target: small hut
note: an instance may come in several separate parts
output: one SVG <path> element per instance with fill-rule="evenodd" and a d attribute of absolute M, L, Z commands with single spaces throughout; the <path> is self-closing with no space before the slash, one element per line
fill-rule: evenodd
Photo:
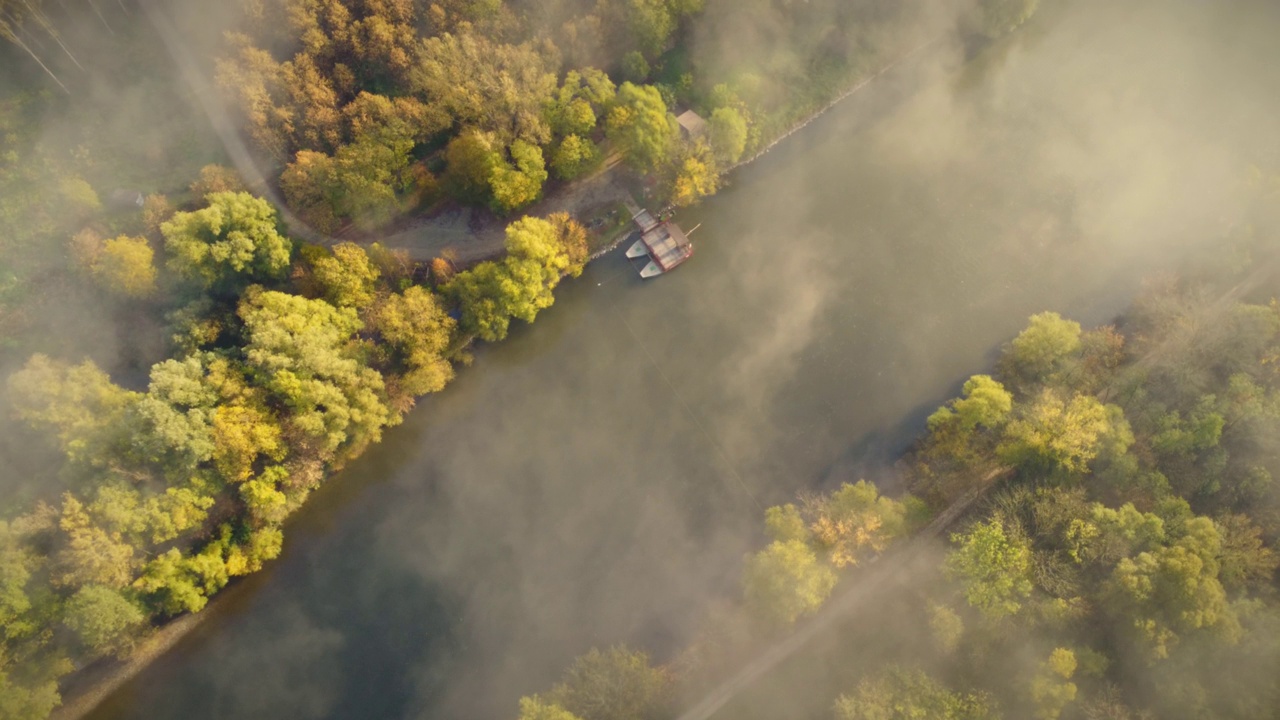
<path fill-rule="evenodd" d="M 692 141 L 702 136 L 705 132 L 707 123 L 702 117 L 690 109 L 685 111 L 677 116 L 676 120 L 680 127 L 681 133 L 683 137 L 686 141 Z"/>

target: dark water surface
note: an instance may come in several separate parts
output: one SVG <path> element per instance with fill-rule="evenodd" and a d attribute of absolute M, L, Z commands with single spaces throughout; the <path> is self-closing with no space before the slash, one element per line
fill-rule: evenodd
<path fill-rule="evenodd" d="M 1173 265 L 1225 233 L 1250 162 L 1279 168 L 1274 118 L 1280 101 L 1279 18 L 1271 2 L 1052 2 L 1030 27 L 961 69 L 953 51 L 941 50 L 850 100 L 733 177 L 731 188 L 678 220 L 696 231 L 697 256 L 670 276 L 642 283 L 618 253 L 563 286 L 555 307 L 500 345 L 479 350 L 475 363 L 315 497 L 288 529 L 285 555 L 262 574 L 226 591 L 204 626 L 95 713 L 95 719 L 302 718 L 513 718 L 518 696 L 547 688 L 572 657 L 595 645 L 629 641 L 665 657 L 689 636 L 712 600 L 735 591 L 742 554 L 757 544 L 762 509 L 803 489 L 883 475 L 883 463 L 923 426 L 922 418 L 971 374 L 988 368 L 996 350 L 1035 312 L 1052 308 L 1088 323 L 1105 322 L 1126 306 L 1144 274 Z"/>

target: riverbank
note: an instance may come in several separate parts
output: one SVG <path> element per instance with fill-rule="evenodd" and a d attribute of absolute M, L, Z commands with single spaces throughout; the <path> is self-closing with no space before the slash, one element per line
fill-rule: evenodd
<path fill-rule="evenodd" d="M 51 717 L 57 720 L 81 720 L 107 698 L 171 649 L 213 613 L 214 605 L 195 615 L 185 615 L 163 625 L 127 660 L 96 665 L 83 671 L 90 679 L 77 678 L 71 682 L 72 690 Z M 568 210 L 572 207 L 631 197 L 618 178 L 619 169 L 605 168 L 598 175 L 569 187 L 570 192 L 558 193 L 543 200 L 533 210 L 534 215 Z M 761 157 L 781 142 L 894 68 L 919 55 L 927 48 L 935 46 L 939 39 L 935 38 L 862 80 L 800 123 L 790 128 L 749 159 L 734 166 L 740 168 Z M 471 251 L 459 258 L 465 262 L 475 262 L 499 256 L 502 250 L 502 235 L 490 233 L 484 237 L 487 244 L 471 245 Z M 630 230 L 623 230 L 590 255 L 590 259 L 598 259 L 618 247 L 630 234 Z M 219 602 L 226 595 L 225 590 L 211 598 L 211 603 Z M 427 258 L 425 250 L 421 260 L 439 257 L 438 252 Z M 436 249 L 450 249 L 450 244 L 446 243 Z M 313 236 L 310 241 L 324 240 Z"/>

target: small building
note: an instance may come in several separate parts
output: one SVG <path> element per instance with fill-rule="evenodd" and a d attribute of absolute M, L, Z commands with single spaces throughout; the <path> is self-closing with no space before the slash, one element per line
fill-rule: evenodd
<path fill-rule="evenodd" d="M 680 127 L 681 133 L 683 137 L 686 141 L 691 141 L 700 137 L 705 133 L 707 122 L 691 109 L 685 111 L 677 116 L 676 120 Z"/>

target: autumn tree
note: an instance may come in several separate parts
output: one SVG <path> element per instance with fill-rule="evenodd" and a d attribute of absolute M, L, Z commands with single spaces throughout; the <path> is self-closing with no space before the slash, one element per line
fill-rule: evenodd
<path fill-rule="evenodd" d="M 338 307 L 365 308 L 373 302 L 376 285 L 381 273 L 372 262 L 363 248 L 353 243 L 344 242 L 334 245 L 331 252 L 317 259 L 313 264 L 313 272 L 316 280 L 323 289 L 325 299 Z"/>
<path fill-rule="evenodd" d="M 1104 441 L 1118 427 L 1115 421 L 1123 417 L 1111 412 L 1092 396 L 1078 395 L 1065 400 L 1054 390 L 1044 390 L 1034 403 L 1025 407 L 1005 427 L 1004 439 L 997 452 L 1004 462 L 1014 465 L 1028 465 L 1045 469 L 1078 473 L 1086 470 L 1089 462 L 1097 456 Z"/>
<path fill-rule="evenodd" d="M 457 324 L 448 314 L 437 296 L 421 286 L 411 286 L 402 293 L 389 295 L 372 310 L 371 326 L 394 351 L 394 370 L 398 371 L 400 391 L 410 397 L 439 391 L 454 377 L 453 367 L 445 356 Z"/>
<path fill-rule="evenodd" d="M 695 204 L 703 198 L 715 194 L 719 185 L 719 177 L 716 169 L 706 152 L 687 152 L 676 166 L 671 183 L 670 197 L 673 204 L 684 207 Z"/>
<path fill-rule="evenodd" d="M 519 711 L 518 720 L 581 720 L 579 717 L 552 702 L 547 702 L 537 695 L 529 697 L 522 697 L 519 702 Z"/>
<path fill-rule="evenodd" d="M 277 213 L 268 201 L 243 193 L 212 193 L 207 197 L 208 205 L 201 210 L 177 213 L 161 226 L 171 268 L 184 277 L 194 280 L 208 287 L 231 284 L 236 285 L 282 278 L 289 267 L 292 246 L 291 241 L 279 233 Z"/>
<path fill-rule="evenodd" d="M 221 192 L 243 192 L 248 190 L 239 175 L 234 169 L 219 164 L 209 164 L 202 167 L 199 172 L 198 179 L 190 185 L 191 194 L 197 198 L 202 199 L 212 193 Z"/>
<path fill-rule="evenodd" d="M 155 291 L 156 270 L 153 251 L 145 238 L 120 236 L 105 242 L 90 267 L 93 278 L 109 291 L 131 298 L 146 298 Z"/>
<path fill-rule="evenodd" d="M 838 568 L 857 565 L 867 554 L 882 552 L 891 540 L 904 534 L 907 528 L 906 509 L 903 503 L 880 495 L 875 485 L 861 479 L 857 484 L 843 483 L 841 488 L 828 496 L 808 499 L 802 511 L 816 547 L 824 551 L 830 562 Z"/>

